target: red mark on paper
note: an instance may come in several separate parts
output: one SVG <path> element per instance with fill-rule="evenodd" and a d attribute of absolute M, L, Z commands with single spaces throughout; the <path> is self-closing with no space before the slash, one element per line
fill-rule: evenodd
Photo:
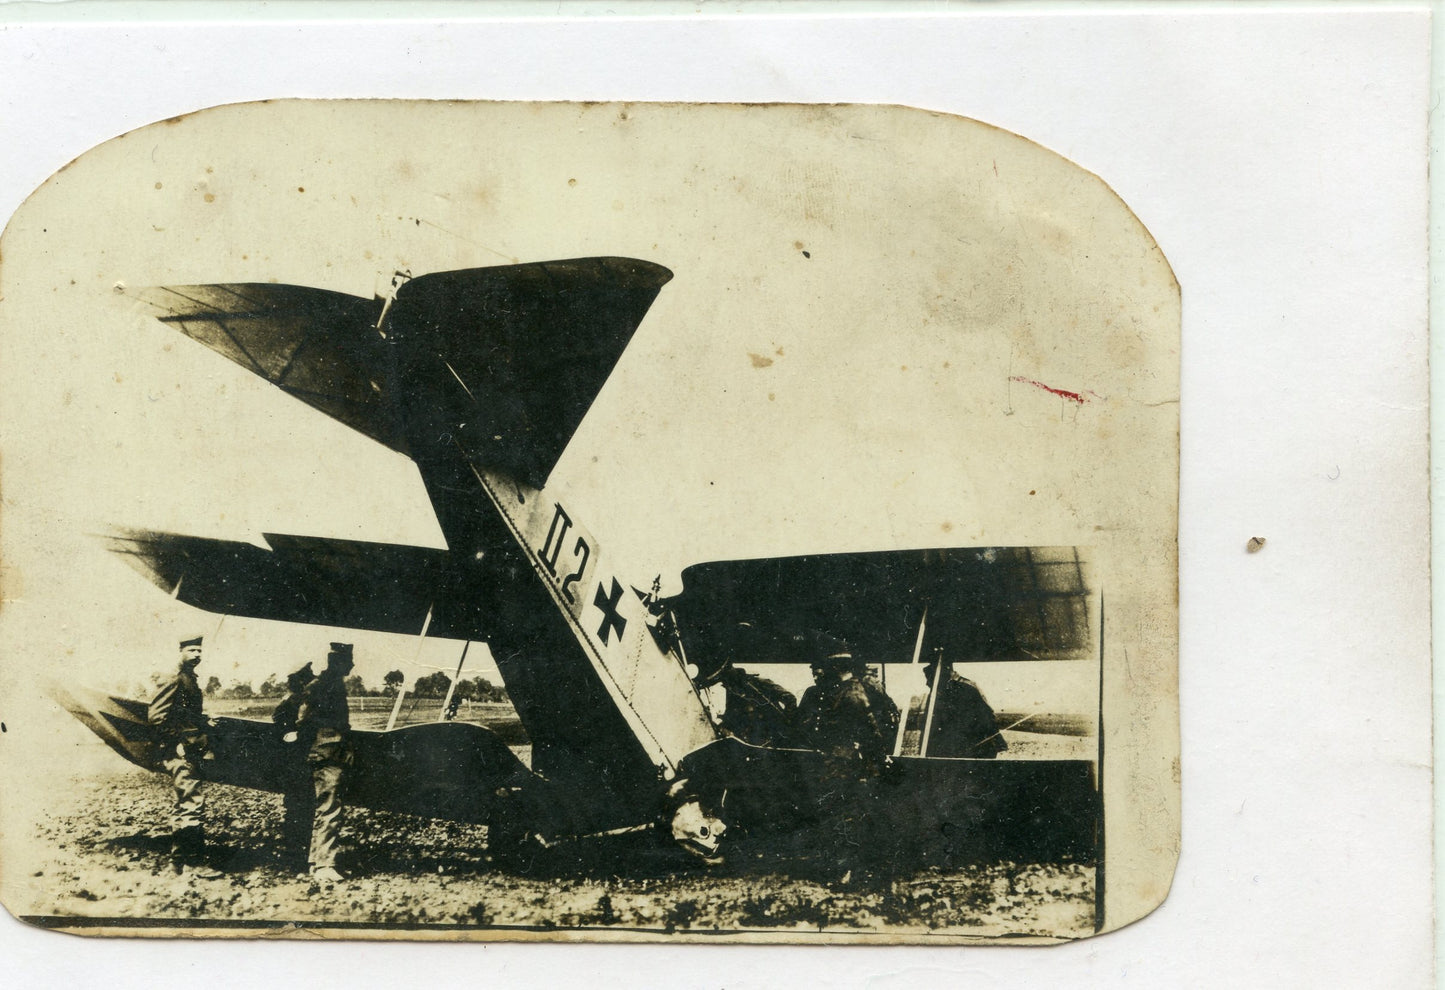
<path fill-rule="evenodd" d="M 1076 392 L 1055 388 L 1035 380 L 1020 376 L 1012 376 L 1009 380 L 1031 385 L 1065 399 L 1081 405 L 1089 401 L 1088 397 L 1101 398 L 1098 394 L 1086 389 L 1081 392 Z"/>

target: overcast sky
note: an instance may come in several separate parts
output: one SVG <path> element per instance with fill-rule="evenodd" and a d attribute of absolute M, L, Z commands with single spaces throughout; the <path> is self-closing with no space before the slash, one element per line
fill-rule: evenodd
<path fill-rule="evenodd" d="M 123 525 L 249 541 L 271 531 L 439 546 L 443 542 L 413 465 L 146 316 L 125 290 L 164 283 L 280 281 L 370 296 L 398 269 L 421 272 L 592 255 L 626 255 L 664 264 L 674 272 L 548 483 L 632 585 L 677 588 L 680 568 L 702 560 L 880 548 L 1012 544 L 1089 545 L 1132 521 L 1136 506 L 1105 496 L 1141 467 L 1118 450 L 1174 441 L 1170 417 L 1140 413 L 1177 397 L 1177 294 L 1169 268 L 1145 231 L 1103 182 L 1026 140 L 964 119 L 906 109 L 329 103 L 283 102 L 216 109 L 140 129 L 88 152 L 38 190 L 10 223 L 3 245 L 5 555 L 8 635 L 59 677 L 123 689 L 173 661 L 176 637 L 193 629 L 209 634 L 205 676 L 259 681 L 321 657 L 333 637 L 357 642 L 357 671 L 374 685 L 388 668 L 453 670 L 462 645 L 208 615 L 170 601 L 84 535 Z M 468 671 L 496 677 L 483 649 L 471 650 Z M 1019 700 L 1038 700 L 1040 686 L 1020 680 Z M 1087 396 L 1075 403 L 1039 385 Z"/>

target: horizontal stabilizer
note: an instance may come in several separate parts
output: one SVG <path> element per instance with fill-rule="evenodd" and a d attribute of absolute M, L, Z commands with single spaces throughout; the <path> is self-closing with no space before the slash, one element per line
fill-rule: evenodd
<path fill-rule="evenodd" d="M 1091 655 L 1085 566 L 1074 547 L 1000 547 L 835 554 L 714 562 L 694 565 L 682 571 L 683 592 L 667 601 L 678 621 L 689 660 L 707 672 L 731 659 L 738 664 L 812 662 L 843 643 L 865 663 L 910 662 L 916 651 L 925 662 L 941 651 L 952 662 L 1082 659 Z M 917 649 L 920 625 L 925 629 L 921 651 Z"/>
<path fill-rule="evenodd" d="M 482 611 L 476 596 L 469 595 L 465 582 L 454 576 L 446 550 L 332 539 L 265 534 L 269 549 L 248 543 L 148 531 L 128 531 L 108 538 L 109 548 L 168 593 L 187 604 L 215 613 L 414 635 L 420 633 L 429 611 L 433 614 L 427 635 L 444 638 L 482 639 Z"/>
<path fill-rule="evenodd" d="M 386 346 L 376 327 L 384 302 L 311 287 L 264 283 L 193 285 L 145 288 L 136 294 L 157 318 L 328 415 L 399 452 L 408 453 L 405 433 L 385 392 Z"/>

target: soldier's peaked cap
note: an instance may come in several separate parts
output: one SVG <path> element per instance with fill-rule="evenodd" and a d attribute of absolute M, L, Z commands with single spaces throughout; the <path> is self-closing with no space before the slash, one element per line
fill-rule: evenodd
<path fill-rule="evenodd" d="M 352 659 L 353 649 L 353 645 L 349 643 L 332 642 L 330 645 L 330 650 L 328 658 L 335 657 L 339 658 Z"/>
<path fill-rule="evenodd" d="M 182 638 L 179 642 L 179 648 L 184 649 L 193 646 L 201 646 L 203 641 L 203 635 L 196 635 L 186 638 Z"/>

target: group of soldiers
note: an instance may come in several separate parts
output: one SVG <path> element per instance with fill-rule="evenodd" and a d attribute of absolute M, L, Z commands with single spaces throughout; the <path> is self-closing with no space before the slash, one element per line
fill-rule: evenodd
<path fill-rule="evenodd" d="M 718 677 L 728 696 L 720 727 L 753 746 L 812 748 L 871 774 L 899 749 L 901 712 L 866 665 L 841 648 L 812 664 L 814 684 L 798 699 L 774 682 L 729 664 Z M 324 671 L 316 676 L 310 662 L 287 677 L 288 692 L 273 713 L 275 728 L 283 754 L 278 770 L 283 797 L 282 852 L 290 866 L 325 884 L 343 879 L 335 865 L 341 820 L 340 786 L 351 761 L 349 709 L 344 681 L 353 669 L 353 646 L 332 642 Z M 203 713 L 203 696 L 195 671 L 202 658 L 202 636 L 181 640 L 179 668 L 151 703 L 147 717 L 157 736 L 160 764 L 171 777 L 176 795 L 171 849 L 177 869 L 214 874 L 206 859 L 201 764 L 213 756 L 207 731 L 216 724 Z M 990 758 L 1007 748 L 988 704 L 975 684 L 954 672 L 942 657 L 925 667 L 930 692 L 915 716 L 924 735 L 919 749 L 930 756 Z M 945 680 L 934 690 L 934 681 L 940 672 Z"/>
<path fill-rule="evenodd" d="M 843 883 L 879 876 L 878 869 L 911 840 L 892 833 L 886 824 L 893 816 L 881 813 L 880 803 L 893 798 L 887 782 L 898 778 L 889 771 L 900 769 L 891 757 L 909 752 L 942 757 L 992 758 L 1007 748 L 994 713 L 975 683 L 952 671 L 952 665 L 940 655 L 924 668 L 930 691 L 921 698 L 911 699 L 910 710 L 902 713 L 869 667 L 844 648 L 829 650 L 810 665 L 814 683 L 798 699 L 776 683 L 733 665 L 726 666 L 717 677 L 727 694 L 720 728 L 746 743 L 776 748 L 813 750 L 824 754 L 818 785 L 837 814 L 827 828 L 810 832 L 807 848 L 798 852 L 828 876 L 841 869 Z"/>
<path fill-rule="evenodd" d="M 728 696 L 721 724 L 724 730 L 752 745 L 809 747 L 836 757 L 852 759 L 875 766 L 898 749 L 900 719 L 905 717 L 866 664 L 858 661 L 845 649 L 839 649 L 812 664 L 813 683 L 798 700 L 778 684 L 738 667 L 728 666 L 718 677 Z M 993 711 L 975 683 L 952 671 L 952 664 L 942 657 L 924 668 L 930 691 L 914 714 L 921 735 L 920 750 L 930 756 L 990 758 L 1007 749 Z M 936 692 L 932 686 L 939 671 L 944 677 Z"/>
<path fill-rule="evenodd" d="M 353 646 L 347 643 L 331 643 L 324 671 L 315 676 L 310 662 L 287 678 L 288 693 L 276 708 L 273 718 L 282 748 L 283 846 L 289 865 L 324 884 L 343 879 L 335 866 L 341 819 L 340 786 L 351 760 L 349 710 L 344 681 L 353 668 Z M 155 730 L 161 765 L 172 778 L 175 794 L 171 851 L 178 871 L 189 869 L 198 874 L 214 874 L 206 859 L 201 763 L 214 757 L 207 732 L 216 724 L 203 713 L 203 695 L 195 673 L 202 659 L 203 636 L 192 637 L 180 641 L 180 662 L 176 675 L 163 686 L 148 709 L 148 721 Z"/>

